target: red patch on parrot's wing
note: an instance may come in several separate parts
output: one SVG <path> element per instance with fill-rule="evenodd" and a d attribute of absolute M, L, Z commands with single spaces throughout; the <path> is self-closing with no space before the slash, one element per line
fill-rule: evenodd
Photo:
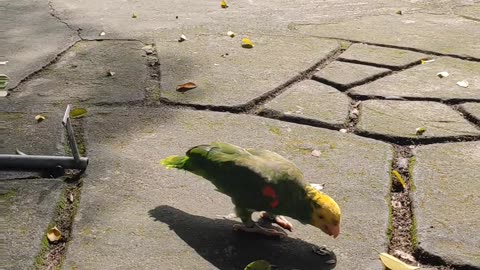
<path fill-rule="evenodd" d="M 271 186 L 267 185 L 263 187 L 262 194 L 266 197 L 276 198 L 276 193 L 275 191 Z"/>
<path fill-rule="evenodd" d="M 273 209 L 274 208 L 278 207 L 279 204 L 279 200 L 277 199 L 273 199 L 275 200 L 271 202 L 270 205 Z"/>
<path fill-rule="evenodd" d="M 263 196 L 268 197 L 273 199 L 273 200 L 270 204 L 271 207 L 274 208 L 278 207 L 279 204 L 279 200 L 277 199 L 277 195 L 275 191 L 271 186 L 267 185 L 262 189 L 262 192 Z"/>

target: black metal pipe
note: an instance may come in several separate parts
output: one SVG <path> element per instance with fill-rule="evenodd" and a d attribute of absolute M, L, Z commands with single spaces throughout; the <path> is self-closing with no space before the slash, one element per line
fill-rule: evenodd
<path fill-rule="evenodd" d="M 87 168 L 88 162 L 88 158 L 82 156 L 77 163 L 73 157 L 61 156 L 52 156 L 30 155 L 6 155 L 0 154 L 0 170 L 30 170 L 53 169 L 57 168 L 60 166 L 65 169 L 78 169 L 83 170 Z"/>

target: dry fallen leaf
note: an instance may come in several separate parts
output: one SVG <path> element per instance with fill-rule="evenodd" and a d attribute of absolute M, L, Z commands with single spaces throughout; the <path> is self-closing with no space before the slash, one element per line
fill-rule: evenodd
<path fill-rule="evenodd" d="M 466 88 L 469 86 L 469 82 L 465 80 L 461 80 L 463 81 L 458 81 L 457 84 L 458 86 Z"/>
<path fill-rule="evenodd" d="M 36 114 L 35 119 L 37 122 L 41 122 L 47 118 L 42 115 L 37 115 Z"/>
<path fill-rule="evenodd" d="M 320 157 L 321 153 L 321 151 L 316 149 L 312 151 L 311 154 L 312 156 L 316 157 Z"/>
<path fill-rule="evenodd" d="M 268 261 L 264 260 L 257 260 L 247 265 L 244 269 L 245 270 L 271 270 L 272 268 L 272 266 Z"/>
<path fill-rule="evenodd" d="M 441 72 L 437 73 L 437 76 L 441 78 L 448 77 L 449 75 L 450 74 L 446 71 Z"/>
<path fill-rule="evenodd" d="M 84 108 L 75 108 L 71 110 L 69 116 L 71 117 L 69 118 L 75 119 L 84 117 L 87 113 L 87 110 Z"/>
<path fill-rule="evenodd" d="M 416 128 L 416 135 L 423 135 L 426 130 L 426 128 L 422 127 L 418 127 L 420 128 Z"/>
<path fill-rule="evenodd" d="M 400 173 L 396 170 L 393 170 L 392 172 L 395 177 L 397 180 L 402 186 L 404 190 L 406 188 L 406 184 L 403 178 Z"/>
<path fill-rule="evenodd" d="M 139 16 L 135 13 L 132 13 L 132 18 L 137 18 Z"/>
<path fill-rule="evenodd" d="M 187 40 L 186 36 L 182 34 L 179 38 L 178 41 L 178 42 L 182 42 Z"/>
<path fill-rule="evenodd" d="M 226 1 L 224 0 L 223 0 L 220 2 L 220 6 L 225 9 L 229 7 Z"/>
<path fill-rule="evenodd" d="M 396 14 L 401 15 L 403 15 L 403 12 L 400 10 L 399 9 L 396 13 Z"/>
<path fill-rule="evenodd" d="M 61 236 L 62 236 L 60 231 L 58 230 L 56 226 L 48 230 L 47 235 L 47 237 L 50 242 L 54 242 L 60 240 Z"/>
<path fill-rule="evenodd" d="M 233 36 L 234 38 L 236 34 L 234 32 L 230 31 L 229 32 L 228 30 L 227 35 L 233 38 Z"/>
<path fill-rule="evenodd" d="M 242 47 L 245 48 L 253 48 L 254 46 L 250 39 L 246 38 L 243 38 L 242 41 Z"/>
<path fill-rule="evenodd" d="M 421 65 L 422 64 L 430 63 L 435 61 L 435 59 L 422 59 L 421 61 Z"/>
<path fill-rule="evenodd" d="M 193 89 L 197 87 L 198 86 L 194 83 L 192 82 L 188 82 L 177 86 L 176 90 L 179 92 L 185 92 Z"/>
<path fill-rule="evenodd" d="M 409 265 L 405 263 L 393 256 L 386 253 L 380 253 L 380 258 L 382 262 L 385 266 L 391 270 L 412 270 L 419 269 L 419 267 Z"/>

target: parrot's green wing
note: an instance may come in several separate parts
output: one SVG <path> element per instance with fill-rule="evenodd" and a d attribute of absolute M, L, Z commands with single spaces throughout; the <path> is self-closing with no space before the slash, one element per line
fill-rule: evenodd
<path fill-rule="evenodd" d="M 191 148 L 186 154 L 193 162 L 202 163 L 201 170 L 196 173 L 205 177 L 205 171 L 209 171 L 207 164 L 216 165 L 215 167 L 236 167 L 249 170 L 255 173 L 266 182 L 277 183 L 280 181 L 293 181 L 300 184 L 303 183 L 303 173 L 291 162 L 274 152 L 266 150 L 246 149 L 230 144 L 217 142 L 209 145 L 202 145 Z M 192 169 L 198 168 L 195 165 Z"/>

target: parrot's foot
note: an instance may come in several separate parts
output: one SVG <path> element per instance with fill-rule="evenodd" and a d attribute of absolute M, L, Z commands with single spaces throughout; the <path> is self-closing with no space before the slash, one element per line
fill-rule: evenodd
<path fill-rule="evenodd" d="M 232 228 L 236 231 L 241 231 L 251 233 L 256 233 L 265 235 L 271 237 L 278 237 L 282 238 L 287 236 L 287 233 L 281 229 L 277 227 L 265 228 L 256 223 L 251 227 L 247 226 L 243 224 L 234 224 Z"/>
<path fill-rule="evenodd" d="M 263 210 L 260 214 L 260 216 L 262 219 L 266 219 L 277 224 L 281 227 L 292 232 L 293 226 L 285 217 L 278 215 L 273 216 L 268 213 L 264 211 Z"/>

